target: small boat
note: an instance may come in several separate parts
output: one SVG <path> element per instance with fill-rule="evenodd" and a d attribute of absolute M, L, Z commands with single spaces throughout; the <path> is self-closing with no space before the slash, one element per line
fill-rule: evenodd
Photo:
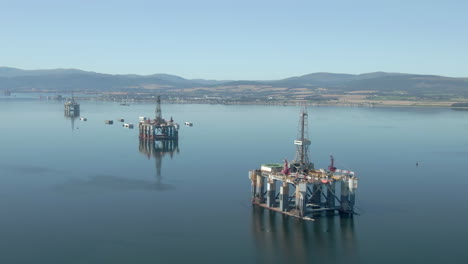
<path fill-rule="evenodd" d="M 188 126 L 193 126 L 193 123 L 191 122 L 185 122 L 185 125 Z"/>
<path fill-rule="evenodd" d="M 80 120 L 83 121 L 87 121 L 87 118 L 83 117 L 81 117 Z"/>

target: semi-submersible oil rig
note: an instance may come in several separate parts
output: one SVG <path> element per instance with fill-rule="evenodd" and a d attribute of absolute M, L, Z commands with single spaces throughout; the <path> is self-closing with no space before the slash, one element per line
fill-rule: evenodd
<path fill-rule="evenodd" d="M 178 141 L 178 132 L 179 126 L 171 117 L 169 121 L 162 118 L 161 103 L 160 96 L 157 96 L 156 113 L 156 118 L 152 120 L 148 117 L 140 117 L 139 128 L 139 138 L 145 140 L 158 141 L 165 140 Z"/>
<path fill-rule="evenodd" d="M 260 206 L 278 212 L 306 220 L 313 220 L 314 214 L 325 212 L 333 213 L 338 212 L 343 215 L 350 216 L 354 215 L 355 193 L 358 183 L 358 179 L 353 171 L 337 169 L 334 165 L 334 158 L 330 155 L 331 163 L 327 170 L 314 168 L 314 164 L 309 161 L 308 152 L 310 141 L 307 136 L 308 116 L 305 107 L 300 114 L 299 131 L 298 139 L 294 141 L 297 149 L 295 159 L 290 163 L 286 160 L 281 164 L 262 164 L 260 169 L 249 171 L 249 175 L 252 185 L 252 204 Z M 279 185 L 279 192 L 277 192 L 277 185 Z"/>

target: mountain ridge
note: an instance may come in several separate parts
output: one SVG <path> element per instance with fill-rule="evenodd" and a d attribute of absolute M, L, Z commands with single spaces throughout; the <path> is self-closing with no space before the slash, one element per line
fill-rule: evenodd
<path fill-rule="evenodd" d="M 275 80 L 221 80 L 187 79 L 183 77 L 171 74 L 157 73 L 149 75 L 125 74 L 108 74 L 76 69 L 68 69 L 62 68 L 54 69 L 25 70 L 9 67 L 0 67 L 0 89 L 8 89 L 12 91 L 43 90 L 81 90 L 106 91 L 148 91 L 148 89 L 159 89 L 168 92 L 179 89 L 203 88 L 207 91 L 217 87 L 224 87 L 226 93 L 230 93 L 229 87 L 247 86 L 258 87 L 265 87 L 294 89 L 298 88 L 313 89 L 323 88 L 335 92 L 346 92 L 363 90 L 385 92 L 397 92 L 418 95 L 426 93 L 449 94 L 468 97 L 468 77 L 461 78 L 431 75 L 385 72 L 380 71 L 358 74 L 319 72 Z"/>

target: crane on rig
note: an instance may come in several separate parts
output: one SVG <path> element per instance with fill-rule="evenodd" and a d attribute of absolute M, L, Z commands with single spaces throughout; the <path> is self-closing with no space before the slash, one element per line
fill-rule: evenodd
<path fill-rule="evenodd" d="M 330 172 L 335 172 L 337 168 L 334 166 L 334 159 L 333 155 L 330 155 L 331 163 L 328 168 Z"/>
<path fill-rule="evenodd" d="M 354 176 L 355 174 L 355 172 L 349 170 L 337 169 L 334 165 L 335 162 L 334 157 L 333 155 L 330 155 L 330 158 L 331 162 L 329 166 L 328 165 L 328 170 L 333 173 L 340 173 L 352 175 Z"/>

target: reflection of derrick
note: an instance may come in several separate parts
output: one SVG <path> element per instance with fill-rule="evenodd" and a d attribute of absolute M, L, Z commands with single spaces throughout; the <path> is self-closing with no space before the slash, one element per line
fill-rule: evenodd
<path fill-rule="evenodd" d="M 72 131 L 74 131 L 75 123 L 75 121 L 78 117 L 79 116 L 69 115 L 66 114 L 64 115 L 66 119 L 70 119 L 71 121 L 71 127 Z"/>
<path fill-rule="evenodd" d="M 161 183 L 161 173 L 162 161 L 163 157 L 167 154 L 172 158 L 175 153 L 179 153 L 178 142 L 177 140 L 160 140 L 162 141 L 150 140 L 140 139 L 139 144 L 139 151 L 147 155 L 148 159 L 155 157 L 156 173 L 157 183 Z"/>

